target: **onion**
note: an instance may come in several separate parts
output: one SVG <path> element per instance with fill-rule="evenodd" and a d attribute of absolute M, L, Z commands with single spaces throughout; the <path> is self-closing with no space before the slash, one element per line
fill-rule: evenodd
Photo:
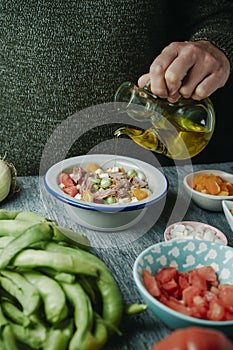
<path fill-rule="evenodd" d="M 10 195 L 13 195 L 17 190 L 16 183 L 16 179 L 17 173 L 15 168 L 13 164 L 9 163 L 5 160 L 5 156 L 4 158 L 0 158 L 0 202 L 2 201 Z"/>

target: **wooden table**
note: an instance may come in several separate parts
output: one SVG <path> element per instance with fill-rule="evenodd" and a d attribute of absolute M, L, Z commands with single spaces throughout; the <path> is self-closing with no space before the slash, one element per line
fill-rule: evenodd
<path fill-rule="evenodd" d="M 17 181 L 21 190 L 9 201 L 2 203 L 0 208 L 23 210 L 31 210 L 57 221 L 60 226 L 70 227 L 77 231 L 82 232 L 92 238 L 93 248 L 93 253 L 99 256 L 109 267 L 123 294 L 124 299 L 126 303 L 140 302 L 142 301 L 134 283 L 132 271 L 134 262 L 138 254 L 147 247 L 158 242 L 163 241 L 163 232 L 168 224 L 182 219 L 188 220 L 199 221 L 210 224 L 217 227 L 225 233 L 228 239 L 230 246 L 233 246 L 233 234 L 226 220 L 223 212 L 210 212 L 203 210 L 187 199 L 187 195 L 182 189 L 181 179 L 189 169 L 181 166 L 179 169 L 175 166 L 161 168 L 169 182 L 169 188 L 164 207 L 160 216 L 149 229 L 146 225 L 141 226 L 141 233 L 136 238 L 128 239 L 129 235 L 135 230 L 140 229 L 140 225 L 136 228 L 131 228 L 129 232 L 125 232 L 113 233 L 114 239 L 112 244 L 102 245 L 103 233 L 99 233 L 82 227 L 70 219 L 66 212 L 62 207 L 63 203 L 58 203 L 53 200 L 50 195 L 46 194 L 41 177 L 19 177 Z M 121 328 L 123 336 L 114 336 L 106 347 L 107 350 L 149 350 L 151 346 L 162 338 L 169 334 L 171 330 L 159 320 L 148 310 L 148 311 L 136 316 L 125 316 L 122 321 Z M 218 169 L 233 173 L 233 162 L 217 164 L 202 164 L 193 166 L 194 171 L 205 169 Z M 180 202 L 178 206 L 178 213 L 171 214 L 177 200 L 177 197 Z M 153 210 L 148 214 L 153 217 Z M 146 232 L 143 232 L 143 227 Z"/>

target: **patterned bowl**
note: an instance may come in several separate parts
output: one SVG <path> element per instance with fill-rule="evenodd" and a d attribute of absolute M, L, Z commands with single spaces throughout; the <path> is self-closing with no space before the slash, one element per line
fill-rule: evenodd
<path fill-rule="evenodd" d="M 183 328 L 193 326 L 214 328 L 232 337 L 233 333 L 233 320 L 227 321 L 213 321 L 187 316 L 170 308 L 159 301 L 150 294 L 145 287 L 142 280 L 142 270 L 147 270 L 153 275 L 160 269 L 165 267 L 172 266 L 177 268 L 179 272 L 187 272 L 192 269 L 203 266 L 212 266 L 217 273 L 220 284 L 233 284 L 233 248 L 228 246 L 221 245 L 207 241 L 175 239 L 169 241 L 161 242 L 149 247 L 138 256 L 134 264 L 133 271 L 134 279 L 142 298 L 152 312 L 167 325 L 173 329 Z"/>

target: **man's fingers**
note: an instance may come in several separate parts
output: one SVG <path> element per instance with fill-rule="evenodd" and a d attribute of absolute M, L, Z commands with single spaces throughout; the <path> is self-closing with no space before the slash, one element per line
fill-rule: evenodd
<path fill-rule="evenodd" d="M 149 73 L 142 75 L 138 80 L 138 85 L 141 89 L 142 88 L 147 84 L 150 79 L 150 74 Z"/>
<path fill-rule="evenodd" d="M 205 77 L 205 79 L 197 85 L 196 89 L 195 89 L 190 97 L 196 100 L 200 100 L 205 98 L 209 96 L 221 86 L 218 84 L 216 84 L 216 76 L 213 74 L 208 75 L 210 76 Z"/>
<path fill-rule="evenodd" d="M 223 52 L 209 42 L 200 40 L 195 42 L 174 42 L 167 46 L 153 62 L 150 67 L 150 71 L 139 79 L 139 86 L 143 87 L 149 80 L 152 93 L 160 97 L 165 98 L 172 102 L 176 102 L 182 94 L 186 99 L 191 97 L 198 100 L 205 98 L 224 85 L 228 78 L 230 73 L 230 65 L 229 61 Z"/>

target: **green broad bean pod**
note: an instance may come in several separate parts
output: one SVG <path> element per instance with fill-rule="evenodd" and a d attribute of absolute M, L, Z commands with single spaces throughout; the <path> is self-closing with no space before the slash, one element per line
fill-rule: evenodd
<path fill-rule="evenodd" d="M 13 303 L 6 300 L 4 302 L 4 299 L 1 303 L 2 308 L 4 315 L 8 318 L 13 322 L 17 324 L 21 325 L 25 327 L 29 325 L 30 323 L 30 318 L 27 316 L 14 304 Z"/>
<path fill-rule="evenodd" d="M 78 274 L 82 274 L 98 277 L 98 271 L 97 267 L 86 259 L 81 258 L 58 252 L 51 252 L 44 250 L 27 249 L 22 251 L 13 259 L 12 263 L 12 267 L 29 268 L 50 267 L 59 272 L 65 272 Z M 58 246 L 55 242 L 54 244 Z"/>
<path fill-rule="evenodd" d="M 123 311 L 123 304 L 122 295 L 119 289 L 108 268 L 102 260 L 90 253 L 77 248 L 75 249 L 69 247 L 65 247 L 57 245 L 53 243 L 47 243 L 45 250 L 51 252 L 58 252 L 62 253 L 67 254 L 75 259 L 83 259 L 94 265 L 98 269 L 99 276 L 96 281 L 99 290 L 102 297 L 103 307 L 103 317 L 106 321 L 115 326 L 118 326 L 122 317 Z"/>
<path fill-rule="evenodd" d="M 39 269 L 41 270 L 40 271 L 45 274 L 49 276 L 59 282 L 69 283 L 71 284 L 75 282 L 76 278 L 75 274 L 68 273 L 64 272 L 58 272 L 53 269 L 52 269 L 48 267 L 43 267 Z"/>
<path fill-rule="evenodd" d="M 20 235 L 27 229 L 35 224 L 35 222 L 32 222 L 24 220 L 5 219 L 0 221 L 0 236 L 12 236 L 16 237 Z"/>
<path fill-rule="evenodd" d="M 4 347 L 7 350 L 17 350 L 18 348 L 16 342 L 15 336 L 12 329 L 10 324 L 7 324 L 2 331 L 2 335 Z"/>
<path fill-rule="evenodd" d="M 9 211 L 5 209 L 1 209 L 3 210 L 0 210 L 0 236 L 7 236 L 5 235 L 14 236 L 18 236 L 28 228 L 33 225 L 40 222 L 46 222 L 51 221 L 46 218 L 36 213 L 29 211 Z"/>
<path fill-rule="evenodd" d="M 53 226 L 54 230 L 54 235 L 53 240 L 59 242 L 64 242 L 71 246 L 76 247 L 76 246 L 84 250 L 90 251 L 90 242 L 88 238 L 81 233 L 75 232 L 72 230 L 71 229 L 58 226 L 55 225 Z"/>
<path fill-rule="evenodd" d="M 9 323 L 5 317 L 2 308 L 0 304 L 0 349 L 3 350 L 17 350 L 17 346 L 14 333 L 13 332 Z"/>
<path fill-rule="evenodd" d="M 147 304 L 142 304 L 135 303 L 127 305 L 125 307 L 125 314 L 132 315 L 138 314 L 144 312 L 148 308 Z"/>
<path fill-rule="evenodd" d="M 19 236 L 18 236 L 13 240 L 7 244 L 5 248 L 0 254 L 0 269 L 4 269 L 9 263 L 13 257 L 23 249 L 29 246 L 38 242 L 51 240 L 53 236 L 53 231 L 52 227 L 49 223 L 45 222 L 41 222 L 34 225 L 33 225 L 27 229 Z"/>
<path fill-rule="evenodd" d="M 64 350 L 68 349 L 70 339 L 73 333 L 73 326 L 70 322 L 70 326 L 64 329 L 50 329 L 49 331 L 46 339 L 43 346 L 43 350 Z"/>
<path fill-rule="evenodd" d="M 5 248 L 7 244 L 13 240 L 14 239 L 16 238 L 12 236 L 2 236 L 4 237 L 0 237 L 0 249 Z"/>
<path fill-rule="evenodd" d="M 106 342 L 108 337 L 108 333 L 106 327 L 102 324 L 96 323 L 94 333 L 91 332 L 93 325 L 94 316 L 91 303 L 89 298 L 80 285 L 77 283 L 72 285 L 66 284 L 62 284 L 68 299 L 74 308 L 74 319 L 76 326 L 76 331 L 73 336 L 70 342 L 69 350 L 93 350 L 91 349 L 99 350 Z"/>
<path fill-rule="evenodd" d="M 68 314 L 68 310 L 65 295 L 60 285 L 56 281 L 49 277 L 37 271 L 27 271 L 22 274 L 32 285 L 36 287 L 42 299 L 44 305 L 45 315 L 47 321 L 52 323 L 56 323 L 62 321 Z"/>
<path fill-rule="evenodd" d="M 2 209 L 0 209 L 0 220 L 2 220 L 15 219 L 16 217 L 21 211 L 17 211 Z"/>
<path fill-rule="evenodd" d="M 21 304 L 24 311 L 25 315 L 29 315 L 33 313 L 39 306 L 40 300 L 40 296 L 36 288 L 30 283 L 19 273 L 14 271 L 6 270 L 2 270 L 0 273 L 0 286 L 4 289 L 16 299 Z"/>
<path fill-rule="evenodd" d="M 36 213 L 25 211 L 8 211 L 3 208 L 0 212 L 0 350 L 34 350 L 101 350 L 113 332 L 120 334 L 119 327 L 123 313 L 133 314 L 145 311 L 145 306 L 134 304 L 125 308 L 121 292 L 105 263 L 90 252 L 90 242 L 84 235 L 62 227 Z"/>
<path fill-rule="evenodd" d="M 35 326 L 35 324 L 31 327 L 24 327 L 20 325 L 10 322 L 11 326 L 12 329 L 16 339 L 21 342 L 29 346 L 33 349 L 39 349 L 43 348 L 43 344 L 44 344 L 46 340 L 47 334 L 46 328 L 40 325 Z"/>
<path fill-rule="evenodd" d="M 47 222 L 49 221 L 50 223 L 50 220 L 49 220 L 43 216 L 37 213 L 30 211 L 20 211 L 16 214 L 15 219 L 15 220 L 19 220 L 28 221 L 31 223 Z"/>

